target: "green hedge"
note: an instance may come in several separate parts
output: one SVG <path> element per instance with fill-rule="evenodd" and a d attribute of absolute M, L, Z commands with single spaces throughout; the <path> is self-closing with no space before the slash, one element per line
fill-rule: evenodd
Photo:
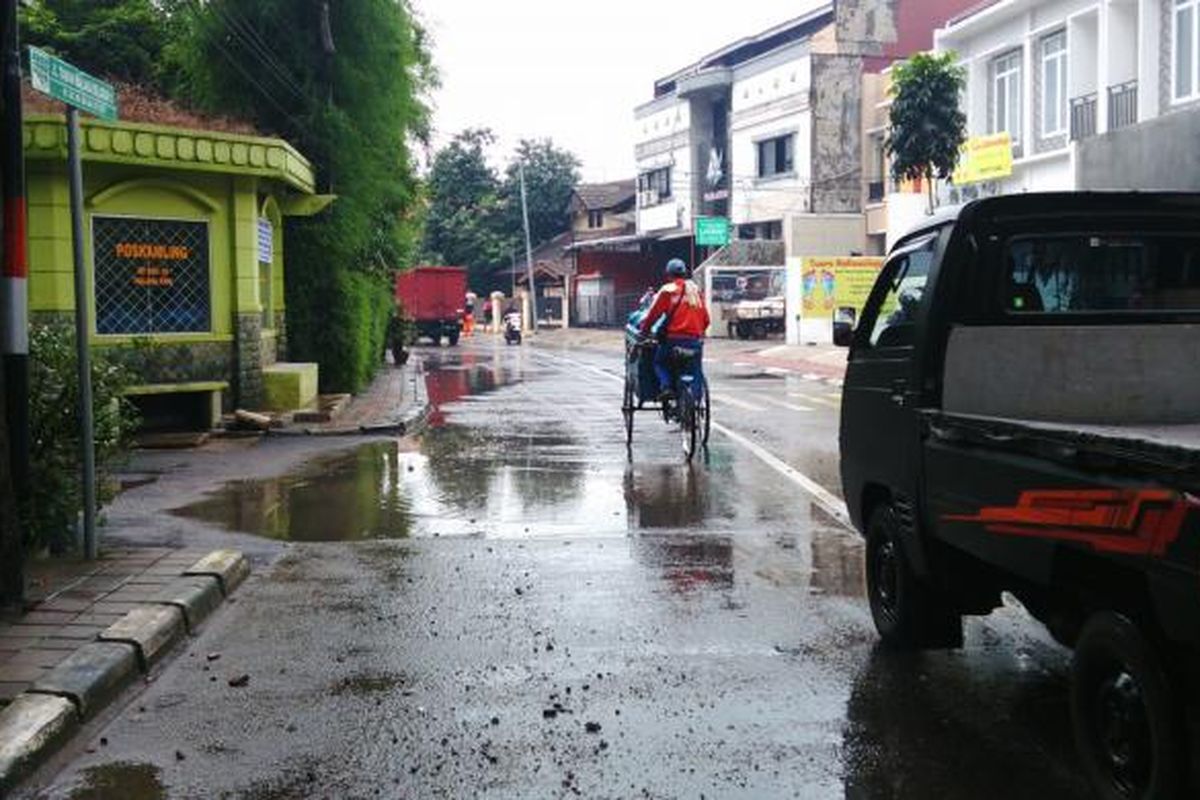
<path fill-rule="evenodd" d="M 293 272 L 290 276 L 288 308 L 289 357 L 297 360 L 318 362 L 320 370 L 321 392 L 359 392 L 370 383 L 382 363 L 388 323 L 393 304 L 390 287 L 381 277 L 342 270 L 313 275 Z"/>

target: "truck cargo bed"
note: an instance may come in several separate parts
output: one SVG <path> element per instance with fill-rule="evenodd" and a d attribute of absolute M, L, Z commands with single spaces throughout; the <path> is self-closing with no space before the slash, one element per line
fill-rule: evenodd
<path fill-rule="evenodd" d="M 1106 425 L 1035 421 L 927 410 L 922 412 L 930 433 L 935 436 L 956 438 L 1005 449 L 1023 450 L 1036 449 L 1038 455 L 1062 460 L 1077 459 L 1080 454 L 1121 461 L 1125 466 L 1168 471 L 1170 475 L 1189 478 L 1193 482 L 1200 481 L 1200 423 Z"/>

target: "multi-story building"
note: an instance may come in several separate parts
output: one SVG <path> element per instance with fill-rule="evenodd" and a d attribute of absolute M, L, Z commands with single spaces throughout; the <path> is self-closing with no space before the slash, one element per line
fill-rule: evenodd
<path fill-rule="evenodd" d="M 1157 184 L 1200 187 L 1200 174 L 1180 167 L 1200 165 L 1200 157 L 1181 152 L 1183 160 L 1167 161 L 1167 153 L 1194 149 L 1166 132 L 1195 125 L 1195 114 L 1152 125 L 1142 125 L 1200 105 L 1200 0 L 995 0 L 952 19 L 935 34 L 936 49 L 956 51 L 969 74 L 965 100 L 970 136 L 1008 132 L 1012 141 L 1013 169 L 1010 177 L 945 192 L 953 201 L 977 194 L 1094 187 L 1159 188 Z M 1145 145 L 1155 130 L 1162 149 Z M 1156 178 L 1146 174 L 1157 165 Z"/>
<path fill-rule="evenodd" d="M 864 188 L 862 106 L 864 74 L 877 73 L 895 58 L 932 46 L 932 30 L 952 14 L 967 6 L 970 0 L 840 0 L 819 5 L 802 16 L 730 44 L 655 82 L 653 99 L 635 109 L 638 180 L 637 232 L 665 243 L 689 239 L 697 216 L 727 216 L 738 239 L 786 240 L 788 254 L 805 252 L 808 238 L 847 253 L 864 249 L 863 216 Z"/>

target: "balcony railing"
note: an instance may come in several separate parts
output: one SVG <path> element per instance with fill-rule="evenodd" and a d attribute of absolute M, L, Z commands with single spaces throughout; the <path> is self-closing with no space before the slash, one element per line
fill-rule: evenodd
<path fill-rule="evenodd" d="M 1097 126 L 1097 93 L 1091 93 L 1083 96 L 1070 99 L 1070 140 L 1079 140 L 1095 135 Z"/>
<path fill-rule="evenodd" d="M 1114 130 L 1131 125 L 1136 124 L 1138 116 L 1138 84 L 1135 79 L 1118 85 L 1108 87 L 1108 130 Z"/>

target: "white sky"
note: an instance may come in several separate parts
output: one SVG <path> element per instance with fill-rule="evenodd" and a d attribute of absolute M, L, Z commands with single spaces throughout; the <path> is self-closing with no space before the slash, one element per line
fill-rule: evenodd
<path fill-rule="evenodd" d="M 436 141 L 439 145 L 465 127 L 490 126 L 500 138 L 496 158 L 505 160 L 518 139 L 551 137 L 557 145 L 572 150 L 583 163 L 582 174 L 588 182 L 633 177 L 633 108 L 652 98 L 653 81 L 728 43 L 800 15 L 821 4 L 821 0 L 739 0 L 735 4 L 705 0 L 604 0 L 595 3 L 573 0 L 413 0 L 432 34 L 435 58 L 443 85 L 434 97 Z"/>

